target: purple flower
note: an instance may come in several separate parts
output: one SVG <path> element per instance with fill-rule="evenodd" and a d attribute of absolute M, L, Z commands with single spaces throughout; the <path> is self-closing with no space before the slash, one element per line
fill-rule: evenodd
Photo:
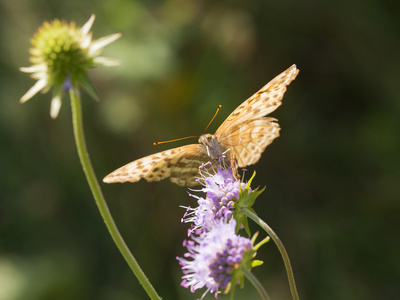
<path fill-rule="evenodd" d="M 222 222 L 220 221 L 227 222 L 233 218 L 234 212 L 240 197 L 240 190 L 244 191 L 246 187 L 246 184 L 237 180 L 230 167 L 222 168 L 218 167 L 216 173 L 212 167 L 210 172 L 205 168 L 200 169 L 201 182 L 204 187 L 200 191 L 205 193 L 206 197 L 204 198 L 190 193 L 189 195 L 197 199 L 199 206 L 196 208 L 188 208 L 182 220 L 185 222 L 194 222 L 189 232 L 189 234 L 194 231 L 200 231 L 207 232 L 211 230 L 214 225 Z M 252 192 L 250 188 L 248 192 Z M 215 173 L 211 173 L 213 170 Z"/>
<path fill-rule="evenodd" d="M 253 255 L 253 247 L 250 239 L 235 235 L 236 220 L 232 220 L 228 223 L 222 222 L 215 224 L 211 231 L 184 243 L 188 251 L 184 256 L 186 258 L 177 258 L 182 268 L 184 274 L 181 286 L 188 288 L 193 292 L 206 286 L 206 290 L 200 299 L 203 299 L 207 293 L 215 293 L 215 297 L 222 290 L 228 293 L 232 278 L 237 278 L 234 272 L 241 272 L 240 267 L 245 267 Z"/>

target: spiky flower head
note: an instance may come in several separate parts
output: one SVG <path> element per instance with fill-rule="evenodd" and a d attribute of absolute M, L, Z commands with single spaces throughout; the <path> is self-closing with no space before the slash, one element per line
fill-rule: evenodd
<path fill-rule="evenodd" d="M 107 66 L 113 66 L 120 63 L 116 60 L 99 56 L 105 46 L 113 42 L 121 36 L 119 33 L 110 35 L 96 40 L 92 40 L 92 34 L 90 31 L 96 15 L 92 15 L 88 21 L 80 28 L 76 26 L 74 22 L 69 23 L 56 19 L 51 22 L 44 22 L 31 39 L 32 48 L 30 50 L 32 66 L 20 68 L 21 72 L 31 73 L 31 77 L 38 81 L 21 97 L 20 102 L 22 103 L 30 99 L 41 90 L 44 94 L 53 88 L 53 95 L 51 106 L 50 114 L 52 118 L 56 118 L 59 112 L 61 105 L 61 99 L 64 92 L 79 85 L 83 86 L 93 98 L 97 99 L 97 94 L 90 82 L 86 74 L 86 70 L 100 65 Z"/>
<path fill-rule="evenodd" d="M 184 274 L 181 286 L 188 288 L 193 292 L 206 286 L 206 290 L 201 298 L 202 300 L 208 292 L 213 293 L 216 295 L 220 292 L 228 293 L 239 282 L 243 287 L 243 280 L 244 270 L 249 270 L 253 267 L 261 265 L 262 261 L 253 260 L 257 250 L 262 244 L 266 243 L 269 239 L 265 239 L 254 247 L 255 235 L 252 240 L 235 234 L 235 228 L 236 224 L 235 220 L 231 220 L 229 223 L 221 222 L 215 225 L 210 232 L 199 237 L 192 237 L 193 240 L 185 241 L 184 245 L 188 251 L 183 258 L 177 257 Z"/>

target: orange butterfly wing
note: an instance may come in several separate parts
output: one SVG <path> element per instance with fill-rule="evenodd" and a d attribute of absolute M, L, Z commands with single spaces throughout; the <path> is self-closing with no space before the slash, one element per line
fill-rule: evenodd
<path fill-rule="evenodd" d="M 277 76 L 233 111 L 217 130 L 215 135 L 222 146 L 227 149 L 231 149 L 238 163 L 239 168 L 256 163 L 265 149 L 279 134 L 280 126 L 275 123 L 276 119 L 264 116 L 272 112 L 281 105 L 283 96 L 288 86 L 296 77 L 299 71 L 295 65 L 292 66 Z"/>
<path fill-rule="evenodd" d="M 106 176 L 103 181 L 107 183 L 126 182 L 136 182 L 143 178 L 150 182 L 157 181 L 170 177 L 170 180 L 180 186 L 193 186 L 198 184 L 195 180 L 198 173 L 198 169 L 202 163 L 206 163 L 209 159 L 206 153 L 200 144 L 192 144 L 156 153 L 139 159 L 125 165 Z"/>

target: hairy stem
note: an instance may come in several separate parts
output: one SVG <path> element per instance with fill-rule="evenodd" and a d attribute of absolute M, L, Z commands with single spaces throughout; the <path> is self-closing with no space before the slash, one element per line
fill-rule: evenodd
<path fill-rule="evenodd" d="M 161 299 L 156 292 L 144 273 L 143 272 L 127 246 L 120 233 L 113 219 L 103 195 L 95 174 L 90 160 L 85 141 L 83 128 L 81 102 L 79 91 L 76 87 L 70 89 L 70 94 L 72 110 L 73 126 L 75 140 L 80 161 L 89 185 L 97 206 L 109 232 L 114 242 L 135 275 L 151 299 Z"/>

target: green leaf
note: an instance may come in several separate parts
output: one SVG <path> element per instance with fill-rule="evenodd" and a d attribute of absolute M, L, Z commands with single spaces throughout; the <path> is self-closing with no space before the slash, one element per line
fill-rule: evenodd
<path fill-rule="evenodd" d="M 270 241 L 270 237 L 268 235 L 267 237 L 258 243 L 258 244 L 253 247 L 254 250 L 256 251 L 264 244 Z"/>
<path fill-rule="evenodd" d="M 260 260 L 253 260 L 251 266 L 254 267 L 261 266 L 264 262 Z"/>

